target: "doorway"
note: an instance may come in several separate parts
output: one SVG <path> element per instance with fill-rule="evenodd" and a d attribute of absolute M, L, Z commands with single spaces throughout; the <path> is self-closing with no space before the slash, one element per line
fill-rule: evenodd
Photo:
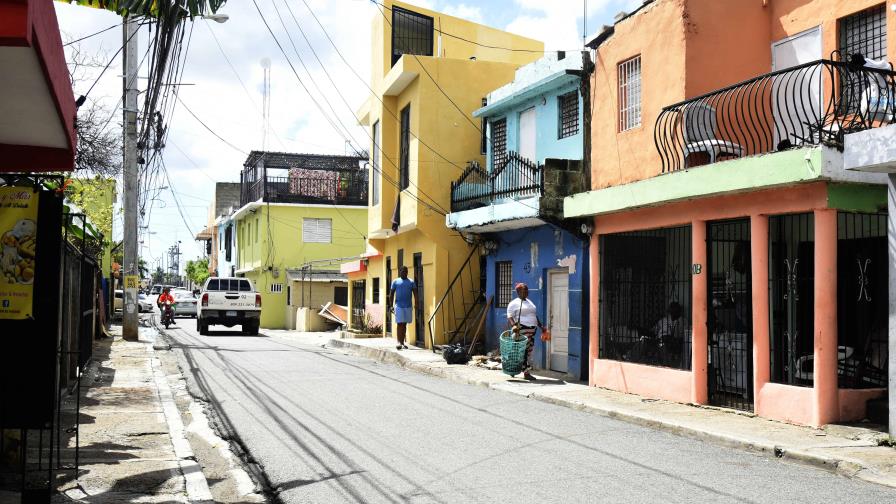
<path fill-rule="evenodd" d="M 725 221 L 709 222 L 707 226 L 708 319 L 709 346 L 708 379 L 709 402 L 713 405 L 748 411 L 753 411 L 752 312 L 750 226 L 749 218 Z"/>
<path fill-rule="evenodd" d="M 567 269 L 550 271 L 548 274 L 547 325 L 551 332 L 551 339 L 547 344 L 546 352 L 548 359 L 548 368 L 553 371 L 568 372 L 568 367 L 569 297 L 569 274 Z"/>
<path fill-rule="evenodd" d="M 414 319 L 415 337 L 415 346 L 421 348 L 425 348 L 425 336 L 426 322 L 424 319 L 424 304 L 423 296 L 425 291 L 424 286 L 424 278 L 422 260 L 422 253 L 413 253 L 413 262 L 414 280 L 416 287 L 416 306 Z"/>
<path fill-rule="evenodd" d="M 535 161 L 536 155 L 536 119 L 535 108 L 533 107 L 522 111 L 519 115 L 519 153 L 522 158 Z"/>

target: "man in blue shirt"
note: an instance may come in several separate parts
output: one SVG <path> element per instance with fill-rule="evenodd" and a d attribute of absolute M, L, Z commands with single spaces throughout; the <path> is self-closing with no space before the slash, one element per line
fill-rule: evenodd
<path fill-rule="evenodd" d="M 394 299 L 394 307 L 395 321 L 397 325 L 397 331 L 398 345 L 395 347 L 399 350 L 408 348 L 405 343 L 407 326 L 413 319 L 413 311 L 417 306 L 416 287 L 415 282 L 407 277 L 408 273 L 408 267 L 402 266 L 399 271 L 399 278 L 395 279 L 390 286 L 388 303 L 391 307 Z"/>

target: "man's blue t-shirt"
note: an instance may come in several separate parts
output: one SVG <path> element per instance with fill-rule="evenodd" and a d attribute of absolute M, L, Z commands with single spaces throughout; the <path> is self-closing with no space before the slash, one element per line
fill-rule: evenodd
<path fill-rule="evenodd" d="M 401 308 L 412 308 L 412 293 L 416 288 L 415 282 L 410 279 L 403 279 L 399 277 L 392 282 L 391 289 L 394 289 L 395 293 L 395 306 Z"/>

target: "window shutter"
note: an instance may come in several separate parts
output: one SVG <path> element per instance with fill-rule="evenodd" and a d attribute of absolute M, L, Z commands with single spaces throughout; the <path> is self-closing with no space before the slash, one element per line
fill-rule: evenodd
<path fill-rule="evenodd" d="M 304 243 L 331 243 L 332 239 L 332 219 L 327 219 L 303 218 L 302 236 Z"/>

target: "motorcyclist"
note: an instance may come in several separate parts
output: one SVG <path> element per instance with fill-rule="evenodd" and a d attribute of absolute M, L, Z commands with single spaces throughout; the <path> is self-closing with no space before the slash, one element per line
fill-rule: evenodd
<path fill-rule="evenodd" d="M 162 313 L 163 317 L 165 314 L 165 310 L 164 303 L 170 303 L 172 311 L 173 307 L 176 303 L 174 296 L 170 292 L 170 287 L 165 287 L 162 292 L 157 299 L 157 305 Z M 173 312 L 172 312 L 171 323 L 174 324 Z"/>

